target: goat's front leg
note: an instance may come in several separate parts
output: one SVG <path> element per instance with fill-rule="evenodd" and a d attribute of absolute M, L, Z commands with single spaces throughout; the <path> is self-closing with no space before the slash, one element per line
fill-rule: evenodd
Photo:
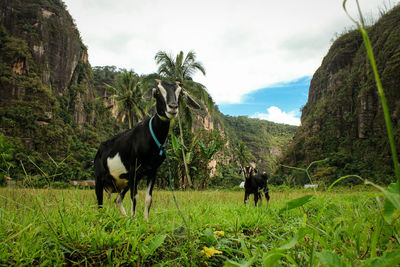
<path fill-rule="evenodd" d="M 255 193 L 254 194 L 254 199 L 255 205 L 257 208 L 258 197 L 259 199 L 259 193 L 257 192 Z"/>
<path fill-rule="evenodd" d="M 258 193 L 258 200 L 260 203 L 260 207 L 262 204 L 262 192 L 260 191 L 258 191 L 257 195 Z"/>
<path fill-rule="evenodd" d="M 147 186 L 145 200 L 145 205 L 144 216 L 147 222 L 149 221 L 149 212 L 152 202 L 152 191 L 154 186 L 155 180 L 155 174 L 153 175 L 149 175 L 148 179 L 147 180 Z"/>
<path fill-rule="evenodd" d="M 123 190 L 122 192 L 118 192 L 117 199 L 116 197 L 115 202 L 118 206 L 120 210 L 123 215 L 127 216 L 127 214 L 123 205 L 123 200 L 125 196 L 125 195 L 129 189 L 129 186 L 126 186 Z"/>
<path fill-rule="evenodd" d="M 115 202 L 118 206 L 120 210 L 123 215 L 127 216 L 127 214 L 124 208 L 123 203 L 123 199 L 125 194 L 122 192 L 123 193 L 118 193 L 117 198 L 116 196 Z"/>
<path fill-rule="evenodd" d="M 244 203 L 246 206 L 249 196 L 250 195 L 246 192 L 245 191 Z"/>

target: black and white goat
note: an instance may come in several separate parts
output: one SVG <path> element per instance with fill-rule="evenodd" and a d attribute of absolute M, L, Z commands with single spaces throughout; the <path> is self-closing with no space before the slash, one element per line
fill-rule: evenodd
<path fill-rule="evenodd" d="M 149 212 L 152 201 L 152 193 L 155 182 L 157 170 L 166 157 L 163 151 L 165 143 L 167 138 L 171 120 L 177 115 L 179 103 L 181 96 L 185 97 L 189 106 L 196 109 L 201 108 L 187 93 L 183 91 L 178 82 L 176 83 L 171 83 L 164 81 L 157 80 L 157 87 L 146 92 L 142 97 L 149 101 L 153 96 L 156 100 L 156 108 L 157 114 L 151 118 L 145 120 L 132 129 L 126 131 L 115 136 L 104 142 L 102 142 L 95 157 L 94 163 L 95 181 L 95 190 L 99 207 L 103 206 L 103 189 L 108 193 L 119 193 L 115 201 L 122 213 L 126 216 L 126 212 L 123 206 L 123 200 L 125 195 L 130 188 L 131 192 L 131 210 L 132 216 L 135 216 L 135 212 L 137 197 L 137 185 L 140 179 L 147 177 L 147 185 L 145 203 L 144 217 L 148 222 L 149 216 Z"/>
<path fill-rule="evenodd" d="M 245 192 L 244 203 L 247 204 L 248 199 L 250 195 L 250 194 L 254 194 L 254 200 L 256 207 L 259 198 L 261 202 L 262 197 L 262 193 L 263 191 L 266 198 L 267 204 L 268 206 L 269 202 L 269 198 L 270 199 L 268 186 L 267 185 L 268 176 L 265 172 L 261 173 L 258 173 L 256 169 L 251 166 L 246 166 L 240 170 L 239 173 L 240 174 L 243 172 L 245 179 L 245 185 L 244 183 Z"/>

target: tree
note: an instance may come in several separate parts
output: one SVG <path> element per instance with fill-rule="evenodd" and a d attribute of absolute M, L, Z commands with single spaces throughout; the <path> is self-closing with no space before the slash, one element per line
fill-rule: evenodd
<path fill-rule="evenodd" d="M 196 55 L 194 51 L 189 51 L 185 57 L 183 50 L 175 57 L 163 51 L 158 51 L 155 57 L 156 63 L 159 65 L 158 72 L 161 76 L 167 79 L 180 82 L 183 89 L 189 91 L 191 95 L 201 99 L 203 103 L 206 103 L 209 108 L 213 106 L 213 104 L 205 89 L 205 87 L 201 84 L 193 81 L 192 77 L 198 70 L 204 75 L 206 74 L 205 69 L 201 63 L 196 60 Z M 185 105 L 181 103 L 180 107 L 180 112 L 178 119 L 182 146 L 181 147 L 182 155 L 185 168 L 186 178 L 189 185 L 191 188 L 193 185 L 189 173 L 188 167 L 184 150 L 183 130 L 182 125 L 181 116 L 184 116 L 186 122 L 191 126 L 192 118 L 193 116 L 189 108 Z"/>
<path fill-rule="evenodd" d="M 184 160 L 185 158 L 185 162 L 189 165 L 191 164 L 195 153 L 194 154 L 194 149 L 197 144 L 197 139 L 196 137 L 192 139 L 191 145 L 189 147 L 187 152 L 183 158 L 183 156 L 182 152 L 185 150 L 181 148 L 183 147 L 183 146 L 181 142 L 174 134 L 175 133 L 171 133 L 172 153 L 169 154 L 177 164 L 177 168 L 178 178 L 181 190 L 187 188 L 189 184 L 187 178 L 185 181 L 183 173 L 184 165 Z M 192 169 L 196 169 L 193 165 L 192 167 L 191 165 Z"/>
<path fill-rule="evenodd" d="M 117 81 L 115 86 L 107 85 L 108 92 L 112 94 L 112 97 L 116 100 L 118 107 L 118 116 L 123 117 L 126 113 L 128 118 L 129 124 L 129 128 L 133 128 L 134 125 L 146 115 L 149 109 L 148 105 L 141 98 L 144 92 L 145 88 L 144 84 L 146 81 L 145 77 L 137 75 L 133 70 L 128 71 L 124 69 L 121 74 L 118 76 Z"/>
<path fill-rule="evenodd" d="M 192 80 L 192 76 L 198 71 L 202 72 L 204 76 L 206 74 L 205 70 L 203 66 L 200 62 L 196 61 L 196 55 L 194 51 L 189 51 L 185 58 L 182 50 L 173 60 L 173 56 L 163 51 L 158 51 L 155 57 L 156 63 L 159 65 L 158 72 L 160 75 L 166 78 L 179 81 L 183 83 L 188 80 Z"/>
<path fill-rule="evenodd" d="M 203 161 L 205 165 L 205 172 L 202 177 L 200 186 L 201 188 L 205 188 L 206 186 L 206 182 L 208 174 L 209 169 L 208 165 L 210 162 L 215 153 L 216 153 L 223 147 L 224 143 L 220 142 L 215 139 L 211 141 L 211 142 L 208 146 L 205 144 L 200 140 L 198 141 L 201 155 L 203 159 Z"/>
<path fill-rule="evenodd" d="M 16 164 L 12 163 L 14 150 L 13 146 L 4 139 L 4 135 L 1 134 L 0 137 L 0 186 L 5 185 L 6 183 L 6 176 L 10 176 L 10 169 L 14 168 Z"/>
<path fill-rule="evenodd" d="M 243 142 L 239 142 L 237 146 L 234 150 L 234 156 L 236 160 L 242 168 L 247 165 L 249 165 L 250 161 L 255 159 L 248 148 Z"/>

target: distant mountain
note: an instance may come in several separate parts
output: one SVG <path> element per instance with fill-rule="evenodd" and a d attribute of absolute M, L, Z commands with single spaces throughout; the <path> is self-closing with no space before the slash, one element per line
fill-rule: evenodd
<path fill-rule="evenodd" d="M 293 142 L 285 155 L 283 163 L 292 166 L 306 166 L 313 161 L 329 158 L 324 164 L 327 177 L 331 177 L 325 182 L 330 182 L 342 175 L 349 174 L 356 174 L 373 181 L 387 183 L 394 180 L 393 175 L 393 164 L 380 99 L 378 95 L 374 78 L 365 50 L 362 37 L 357 29 L 342 36 L 335 41 L 311 81 L 307 103 L 302 110 L 301 125 L 296 134 Z M 380 18 L 375 25 L 368 28 L 368 33 L 371 40 L 379 72 L 388 102 L 396 139 L 397 148 L 400 152 L 400 6 L 397 6 Z"/>
<path fill-rule="evenodd" d="M 285 151 L 287 146 L 291 141 L 298 127 L 289 125 L 275 123 L 268 121 L 250 118 L 243 116 L 233 117 L 224 115 L 223 119 L 225 127 L 225 131 L 228 132 L 230 139 L 233 144 L 237 144 L 239 142 L 243 142 L 249 149 L 256 160 L 257 167 L 261 170 L 270 173 L 276 168 L 277 163 Z"/>

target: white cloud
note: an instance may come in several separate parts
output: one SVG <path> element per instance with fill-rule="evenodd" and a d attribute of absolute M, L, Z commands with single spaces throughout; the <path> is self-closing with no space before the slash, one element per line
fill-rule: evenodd
<path fill-rule="evenodd" d="M 250 117 L 274 122 L 279 123 L 293 125 L 299 126 L 300 124 L 300 118 L 298 118 L 299 114 L 298 112 L 294 111 L 287 113 L 283 111 L 279 108 L 275 106 L 272 106 L 267 109 L 267 113 L 256 113 L 252 116 Z"/>
<path fill-rule="evenodd" d="M 330 45 L 330 41 L 336 32 L 341 32 L 352 25 L 342 9 L 342 0 L 327 1 L 315 0 L 300 1 L 296 0 L 279 1 L 257 0 L 244 1 L 240 0 L 204 0 L 200 1 L 186 0 L 113 0 L 64 0 L 81 33 L 84 43 L 88 46 L 90 63 L 94 66 L 114 65 L 121 68 L 134 69 L 138 74 L 154 72 L 158 69 L 153 59 L 157 51 L 162 50 L 176 54 L 181 50 L 185 52 L 193 49 L 197 54 L 197 59 L 203 63 L 207 72 L 206 77 L 197 74 L 194 79 L 204 84 L 217 104 L 228 103 L 240 103 L 244 95 L 252 91 L 277 83 L 312 75 L 319 66 Z M 366 13 L 389 0 L 361 0 L 361 7 Z M 354 14 L 355 1 L 348 1 L 349 10 Z"/>

